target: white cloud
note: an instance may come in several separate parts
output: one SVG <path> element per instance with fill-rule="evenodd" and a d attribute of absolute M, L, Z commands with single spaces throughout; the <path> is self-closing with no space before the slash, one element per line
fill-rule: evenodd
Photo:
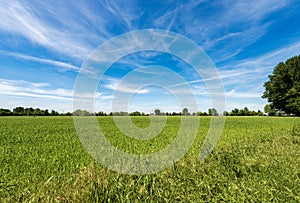
<path fill-rule="evenodd" d="M 107 0 L 103 0 L 105 1 L 102 1 L 102 6 L 113 15 L 118 17 L 122 22 L 122 24 L 126 31 L 130 31 L 133 30 L 138 29 L 138 23 L 139 17 L 143 14 L 139 7 L 136 3 L 135 1 L 129 1 L 125 2 L 121 1 L 119 2 Z"/>
<path fill-rule="evenodd" d="M 141 88 L 137 86 L 139 84 L 135 84 L 132 80 L 132 83 L 129 84 L 128 81 L 124 81 L 124 80 L 111 77 L 107 76 L 104 76 L 103 79 L 104 83 L 103 87 L 107 89 L 112 90 L 115 92 L 119 92 L 135 94 L 145 94 L 150 92 L 150 90 L 146 88 Z"/>
<path fill-rule="evenodd" d="M 274 2 L 268 0 L 256 1 L 231 1 L 223 1 L 211 2 L 211 7 L 216 7 L 219 11 L 207 16 L 201 15 L 200 16 L 196 14 L 198 12 L 189 12 L 183 7 L 180 12 L 185 14 L 180 16 L 177 23 L 184 25 L 183 33 L 193 39 L 206 50 L 209 51 L 214 60 L 218 62 L 225 61 L 237 55 L 247 46 L 255 42 L 266 33 L 267 29 L 273 22 L 271 21 L 264 22 L 265 18 L 272 13 L 287 6 L 290 1 L 284 0 L 280 0 L 274 4 Z M 203 12 L 205 8 L 205 5 L 201 5 L 197 7 L 199 13 Z M 236 31 L 232 32 L 232 28 Z M 190 22 L 188 23 L 182 23 L 184 22 Z"/>
<path fill-rule="evenodd" d="M 63 89 L 61 88 L 53 89 L 49 89 L 49 84 L 45 83 L 34 83 L 26 81 L 20 80 L 12 80 L 0 79 L 0 94 L 3 95 L 19 96 L 28 97 L 45 98 L 61 100 L 72 100 L 73 92 L 72 90 Z"/>
<path fill-rule="evenodd" d="M 228 97 L 239 98 L 260 98 L 262 94 L 258 92 L 237 92 L 236 90 L 232 90 L 230 91 L 225 93 L 225 95 L 228 99 Z"/>
<path fill-rule="evenodd" d="M 51 65 L 58 67 L 60 67 L 62 71 L 68 70 L 79 71 L 80 69 L 80 67 L 77 67 L 68 63 L 63 62 L 59 61 L 57 61 L 49 59 L 41 58 L 33 56 L 26 55 L 12 52 L 7 52 L 0 50 L 0 53 L 11 56 L 18 58 L 27 60 L 29 61 L 38 62 L 42 64 L 46 64 Z"/>
<path fill-rule="evenodd" d="M 46 5 L 47 9 L 43 7 L 43 3 L 36 2 L 38 6 L 34 7 L 26 2 L 12 1 L 0 1 L 0 29 L 9 32 L 13 34 L 22 36 L 33 42 L 45 47 L 53 51 L 64 54 L 68 56 L 82 59 L 86 58 L 95 46 L 92 42 L 88 41 L 91 38 L 85 38 L 79 35 L 77 28 L 80 24 L 75 17 L 67 16 L 67 13 L 61 13 L 61 17 L 57 15 L 61 8 L 58 4 L 57 11 L 51 11 L 50 5 Z M 80 32 L 87 33 L 86 27 L 82 26 L 80 28 Z M 47 20 L 43 15 L 49 15 Z M 65 29 L 71 26 L 72 25 L 72 29 Z M 61 24 L 59 27 L 56 23 Z"/>
<path fill-rule="evenodd" d="M 37 83 L 20 80 L 14 80 L 0 79 L 0 95 L 4 95 L 4 97 L 0 97 L 0 101 L 2 104 L 1 108 L 9 108 L 11 109 L 17 106 L 30 106 L 48 109 L 51 108 L 57 110 L 61 112 L 66 111 L 72 111 L 73 90 L 60 88 L 52 89 L 50 88 L 50 84 L 46 83 Z M 96 104 L 102 103 L 106 103 L 114 97 L 110 95 L 105 95 L 99 92 L 95 92 L 93 93 L 87 93 L 76 95 L 78 99 L 83 100 L 87 99 L 87 100 L 91 101 L 95 99 L 95 111 L 99 110 L 99 108 L 96 108 Z M 100 109 L 102 107 L 99 105 Z"/>

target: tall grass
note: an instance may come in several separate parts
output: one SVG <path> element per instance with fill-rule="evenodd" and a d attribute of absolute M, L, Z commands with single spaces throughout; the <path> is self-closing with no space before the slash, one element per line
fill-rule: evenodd
<path fill-rule="evenodd" d="M 203 140 L 209 128 L 210 118 L 206 117 L 201 118 L 199 133 L 193 145 L 185 157 L 168 169 L 155 174 L 139 176 L 127 175 L 112 171 L 95 162 L 82 146 L 77 136 L 71 117 L 0 117 L 0 202 L 14 202 L 18 201 L 27 202 L 218 202 L 222 201 L 243 202 L 300 202 L 300 141 L 299 130 L 300 122 L 299 118 L 245 117 L 228 117 L 221 139 L 211 155 L 203 161 L 198 160 L 199 152 Z M 98 117 L 99 125 L 109 140 L 118 148 L 131 153 L 152 153 L 166 147 L 176 135 L 180 121 L 180 117 L 169 117 L 165 128 L 160 135 L 149 141 L 137 141 L 123 135 L 115 126 L 111 117 Z M 133 122 L 142 127 L 149 125 L 149 119 L 145 117 L 135 117 Z"/>

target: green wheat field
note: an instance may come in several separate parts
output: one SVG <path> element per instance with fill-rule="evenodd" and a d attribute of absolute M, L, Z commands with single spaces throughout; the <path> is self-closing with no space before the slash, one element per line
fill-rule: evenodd
<path fill-rule="evenodd" d="M 201 117 L 199 130 L 196 140 L 186 155 L 172 166 L 158 173 L 138 176 L 121 174 L 103 167 L 92 158 L 83 147 L 76 133 L 72 117 L 61 117 L 0 117 L 0 202 L 231 202 L 300 202 L 300 118 L 292 117 L 227 117 L 224 129 L 219 142 L 211 155 L 205 160 L 198 160 L 200 148 L 209 128 L 210 117 Z M 167 117 L 167 123 L 162 133 L 150 140 L 142 141 L 134 140 L 122 134 L 115 125 L 112 117 L 98 117 L 99 124 L 103 132 L 110 142 L 118 148 L 131 153 L 152 153 L 164 148 L 170 144 L 176 135 L 180 124 L 180 117 Z M 144 128 L 150 124 L 149 117 L 132 117 L 133 122 L 139 127 Z"/>

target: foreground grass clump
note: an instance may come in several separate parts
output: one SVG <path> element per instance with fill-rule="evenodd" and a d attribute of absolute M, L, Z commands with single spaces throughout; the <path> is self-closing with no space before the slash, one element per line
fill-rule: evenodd
<path fill-rule="evenodd" d="M 218 202 L 223 201 L 246 202 L 300 202 L 300 138 L 299 134 L 300 118 L 242 117 L 228 117 L 222 136 L 217 147 L 211 156 L 203 161 L 198 161 L 200 147 L 209 127 L 210 117 L 201 118 L 199 133 L 188 154 L 173 166 L 159 173 L 140 176 L 126 175 L 111 171 L 94 162 L 82 146 L 78 138 L 71 117 L 0 117 L 0 202 L 14 202 L 18 201 L 29 202 L 176 202 Z M 176 134 L 180 121 L 180 117 L 169 117 L 165 129 L 156 137 L 148 141 L 136 141 L 123 135 L 117 128 L 110 117 L 99 117 L 99 124 L 105 135 L 116 147 L 131 153 L 152 153 L 165 147 L 171 143 Z M 134 117 L 134 123 L 141 127 L 149 126 L 149 119 L 145 117 Z"/>

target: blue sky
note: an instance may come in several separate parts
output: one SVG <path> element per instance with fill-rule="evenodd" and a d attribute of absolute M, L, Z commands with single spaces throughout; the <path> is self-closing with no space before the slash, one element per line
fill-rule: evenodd
<path fill-rule="evenodd" d="M 79 1 L 67 0 L 41 1 L 37 0 L 23 1 L 3 1 L 0 4 L 0 108 L 7 108 L 11 109 L 18 106 L 53 109 L 63 112 L 73 111 L 72 99 L 75 82 L 81 67 L 97 47 L 108 40 L 121 34 L 142 29 L 157 29 L 170 31 L 181 34 L 198 44 L 208 55 L 215 64 L 224 86 L 226 101 L 226 109 L 247 107 L 254 110 L 262 110 L 267 101 L 260 98 L 264 90 L 263 85 L 276 64 L 300 53 L 300 2 L 295 0 L 282 0 L 272 1 L 268 0 L 252 1 L 219 0 L 177 1 L 162 1 L 158 0 L 138 1 L 131 0 L 123 1 Z M 190 70 L 189 65 L 173 56 L 163 53 L 145 51 L 143 52 L 130 54 L 114 64 L 100 83 L 95 95 L 96 105 L 95 110 L 111 111 L 113 102 L 118 102 L 113 90 L 118 86 L 120 92 L 133 93 L 132 99 L 125 109 L 120 106 L 114 109 L 119 110 L 136 110 L 147 112 L 151 111 L 155 108 L 160 108 L 164 111 L 180 111 L 182 107 L 168 91 L 154 85 L 142 88 L 137 91 L 135 82 L 147 78 L 153 81 L 162 76 L 169 80 L 165 67 L 180 74 L 192 88 L 198 103 L 198 110 L 205 111 L 211 107 L 210 97 L 203 81 L 196 80 Z M 132 79 L 122 83 L 122 78 L 133 70 Z"/>

